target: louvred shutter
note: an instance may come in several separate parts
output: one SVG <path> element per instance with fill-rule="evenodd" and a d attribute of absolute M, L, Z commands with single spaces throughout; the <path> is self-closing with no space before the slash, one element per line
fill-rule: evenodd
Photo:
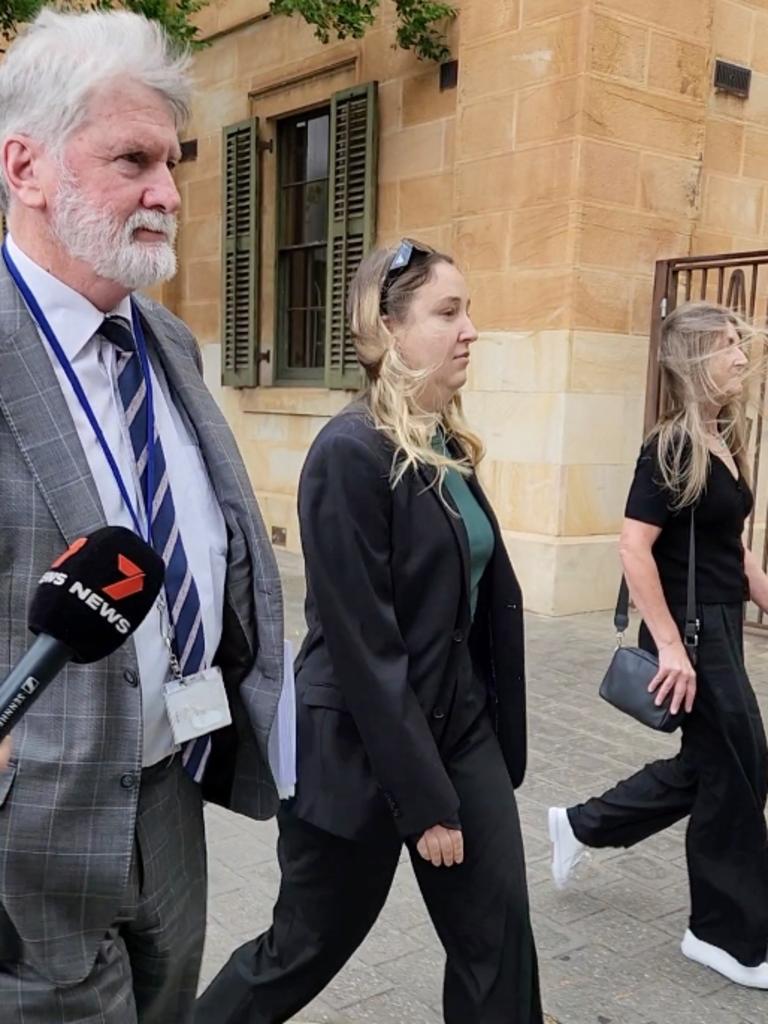
<path fill-rule="evenodd" d="M 225 128 L 223 132 L 223 174 L 222 303 L 222 384 L 234 387 L 248 387 L 257 385 L 259 312 L 258 294 L 259 276 L 259 228 L 258 212 L 259 192 L 258 119 L 252 118 Z"/>
<path fill-rule="evenodd" d="M 375 242 L 375 232 L 378 136 L 377 123 L 377 87 L 375 82 L 335 94 L 332 99 L 331 116 L 329 188 L 328 279 L 326 329 L 326 383 L 329 388 L 356 389 L 361 385 L 361 371 L 356 358 L 347 323 L 347 299 L 350 283 L 362 259 Z"/>

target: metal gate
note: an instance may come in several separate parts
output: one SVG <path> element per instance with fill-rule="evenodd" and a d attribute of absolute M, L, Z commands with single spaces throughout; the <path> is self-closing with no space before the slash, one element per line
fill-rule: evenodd
<path fill-rule="evenodd" d="M 660 395 L 660 379 L 658 359 L 661 326 L 664 319 L 672 309 L 686 301 L 705 300 L 727 305 L 756 324 L 768 325 L 768 250 L 657 261 L 655 275 L 645 411 L 645 430 L 650 429 L 658 415 Z M 768 408 L 766 404 L 766 360 L 762 359 L 762 374 L 757 384 L 757 401 L 750 413 L 748 462 L 751 468 L 755 504 L 747 529 L 746 543 L 761 555 L 763 569 L 768 566 L 768 533 L 765 528 L 768 515 L 768 469 L 762 456 L 764 443 L 768 448 Z M 768 630 L 765 614 L 753 604 L 748 604 L 744 621 L 749 626 Z"/>

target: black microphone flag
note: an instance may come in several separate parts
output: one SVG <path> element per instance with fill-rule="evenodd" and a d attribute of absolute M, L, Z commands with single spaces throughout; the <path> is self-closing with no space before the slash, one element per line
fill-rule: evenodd
<path fill-rule="evenodd" d="M 76 539 L 42 576 L 30 606 L 29 627 L 38 637 L 0 686 L 0 739 L 5 735 L 68 661 L 91 663 L 109 656 L 136 630 L 154 604 L 164 580 L 165 564 L 154 550 L 131 531 L 122 527 L 105 527 L 88 536 Z"/>

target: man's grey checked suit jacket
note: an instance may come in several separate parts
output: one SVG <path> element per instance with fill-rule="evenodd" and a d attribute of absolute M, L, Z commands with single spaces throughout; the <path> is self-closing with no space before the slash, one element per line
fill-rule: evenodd
<path fill-rule="evenodd" d="M 107 660 L 90 666 L 69 665 L 13 730 L 12 766 L 0 775 L 0 959 L 7 958 L 9 938 L 19 932 L 34 968 L 61 986 L 82 980 L 92 969 L 97 946 L 117 914 L 130 869 L 141 764 L 141 692 L 132 640 Z M 271 817 L 278 803 L 266 756 L 268 735 L 275 713 L 282 680 L 282 599 L 275 561 L 245 470 L 229 428 L 202 380 L 198 346 L 187 328 L 160 305 L 139 298 L 141 312 L 157 344 L 153 347 L 175 402 L 198 441 L 226 522 L 229 542 L 223 637 L 216 660 L 224 673 L 235 725 L 218 733 L 203 785 L 203 796 L 254 818 Z M 98 494 L 48 354 L 8 272 L 0 258 L 0 679 L 4 678 L 33 639 L 26 629 L 26 610 L 40 575 L 71 540 L 105 525 Z"/>

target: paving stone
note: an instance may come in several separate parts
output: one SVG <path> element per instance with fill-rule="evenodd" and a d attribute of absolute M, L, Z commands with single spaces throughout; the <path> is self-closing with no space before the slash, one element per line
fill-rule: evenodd
<path fill-rule="evenodd" d="M 239 888 L 234 891 L 218 895 L 212 903 L 209 914 L 210 919 L 215 921 L 231 935 L 238 945 L 260 934 L 271 926 L 273 900 L 266 890 L 254 882 L 246 888 Z"/>
<path fill-rule="evenodd" d="M 612 649 L 610 613 L 551 619 L 530 614 L 527 618 L 530 759 L 527 780 L 517 795 L 526 853 L 533 922 L 539 950 L 543 997 L 549 1024 L 764 1024 L 768 1017 L 768 994 L 741 989 L 682 957 L 678 947 L 689 917 L 683 821 L 630 850 L 593 850 L 576 871 L 573 884 L 562 893 L 552 887 L 546 813 L 549 805 L 567 806 L 600 792 L 653 760 L 676 753 L 678 737 L 660 736 L 633 723 L 598 698 L 597 689 Z M 404 851 L 385 910 L 363 946 L 320 996 L 294 1018 L 296 1024 L 440 1024 L 443 954 L 420 895 L 408 857 Z M 207 984 L 235 947 L 268 926 L 279 879 L 275 850 L 276 822 L 254 822 L 210 805 L 206 808 L 210 872 L 209 917 L 201 984 Z M 298 642 L 303 632 L 304 571 L 299 557 L 278 554 L 285 593 L 287 633 Z M 768 712 L 768 637 L 747 635 L 747 661 L 764 715 Z"/>
<path fill-rule="evenodd" d="M 639 885 L 628 876 L 607 884 L 590 885 L 588 892 L 602 907 L 620 907 L 622 912 L 640 921 L 659 923 L 659 918 L 667 916 L 668 912 L 673 911 L 683 915 L 683 930 L 686 926 L 689 899 L 687 885 L 681 887 L 673 886 L 664 890 L 647 888 Z M 676 935 L 677 931 L 671 933 Z"/>
<path fill-rule="evenodd" d="M 680 942 L 689 923 L 689 907 L 687 902 L 685 908 L 681 910 L 677 910 L 656 918 L 655 922 L 656 926 L 666 931 Z"/>
<path fill-rule="evenodd" d="M 243 885 L 243 877 L 230 869 L 225 863 L 214 857 L 209 857 L 208 870 L 208 888 L 209 900 L 222 894 L 239 890 Z"/>
<path fill-rule="evenodd" d="M 607 860 L 606 864 L 632 879 L 644 883 L 654 890 L 662 890 L 669 887 L 686 883 L 687 873 L 673 862 L 665 861 L 657 856 L 648 856 L 634 850 L 630 852 L 623 852 L 614 857 Z"/>
<path fill-rule="evenodd" d="M 680 930 L 670 943 L 661 945 L 644 953 L 643 960 L 649 970 L 669 979 L 677 985 L 681 986 L 690 995 L 698 997 L 708 997 L 724 991 L 731 995 L 735 993 L 736 988 L 720 975 L 697 964 L 680 955 L 680 940 L 684 930 Z"/>
<path fill-rule="evenodd" d="M 357 1024 L 368 1022 L 372 1024 L 420 1024 L 441 1024 L 442 1015 L 430 1005 L 421 1002 L 402 990 L 391 989 L 391 990 L 358 1003 L 354 1008 L 354 1016 L 350 1015 L 349 1019 Z"/>
<path fill-rule="evenodd" d="M 407 931 L 390 923 L 391 919 L 387 920 L 382 917 L 378 920 L 376 928 L 365 941 L 358 952 L 358 957 L 366 964 L 373 967 L 383 964 L 401 957 L 405 953 L 417 953 L 423 948 L 421 943 L 414 937 L 413 930 Z"/>
<path fill-rule="evenodd" d="M 416 952 L 395 959 L 381 965 L 380 973 L 390 981 L 399 990 L 406 991 L 424 1004 L 433 1005 L 441 992 L 443 980 L 444 960 L 443 951 L 432 942 L 429 947 L 422 947 Z"/>
<path fill-rule="evenodd" d="M 339 973 L 326 988 L 322 994 L 323 1001 L 333 1010 L 343 1010 L 351 1007 L 357 1010 L 358 1005 L 372 997 L 378 996 L 391 990 L 393 984 L 381 973 L 360 962 L 358 958 L 353 958 Z"/>
<path fill-rule="evenodd" d="M 547 918 L 554 923 L 570 925 L 605 908 L 605 904 L 592 896 L 574 887 L 562 891 L 556 890 L 548 877 L 544 882 L 530 887 L 530 899 L 533 913 Z"/>
<path fill-rule="evenodd" d="M 702 1003 L 708 1011 L 714 1008 L 721 1011 L 731 1013 L 738 1016 L 750 1024 L 764 1024 L 768 1016 L 768 992 L 742 988 L 725 983 L 713 992 L 705 996 Z M 704 971 L 703 967 L 697 970 Z"/>
<path fill-rule="evenodd" d="M 624 955 L 637 954 L 669 940 L 667 934 L 649 923 L 640 921 L 617 908 L 608 908 L 588 917 L 579 922 L 579 931 L 585 941 L 600 942 Z"/>
<path fill-rule="evenodd" d="M 654 856 L 676 863 L 684 862 L 684 838 L 668 829 L 643 842 L 642 849 L 646 855 Z"/>

